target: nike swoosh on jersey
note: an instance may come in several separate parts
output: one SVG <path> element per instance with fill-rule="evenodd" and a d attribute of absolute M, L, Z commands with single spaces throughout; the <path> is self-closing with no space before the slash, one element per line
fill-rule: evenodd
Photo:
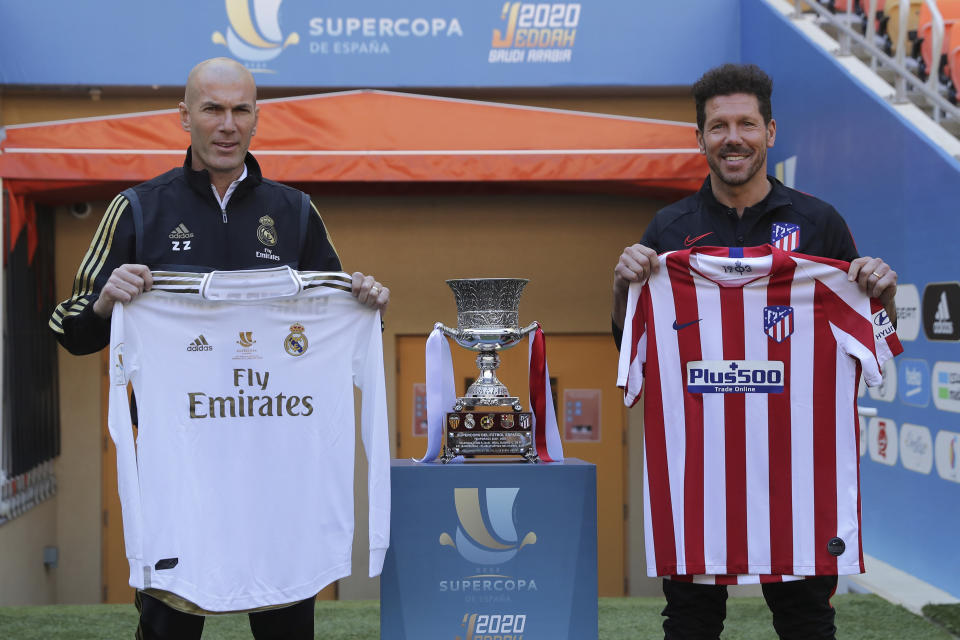
<path fill-rule="evenodd" d="M 700 322 L 701 320 L 699 317 L 698 319 L 688 322 L 682 324 L 678 324 L 676 320 L 673 323 L 672 328 L 678 331 L 682 329 Z"/>
<path fill-rule="evenodd" d="M 708 232 L 691 239 L 689 235 L 684 239 L 684 244 L 687 248 L 693 246 L 696 242 L 705 237 L 712 234 L 714 232 Z"/>

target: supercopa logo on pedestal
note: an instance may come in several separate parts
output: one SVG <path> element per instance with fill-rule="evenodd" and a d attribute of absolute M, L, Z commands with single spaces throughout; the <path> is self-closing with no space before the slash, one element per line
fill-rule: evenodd
<path fill-rule="evenodd" d="M 596 491 L 595 466 L 570 458 L 562 463 L 527 465 L 491 462 L 440 465 L 393 461 L 391 542 L 381 579 L 381 637 L 387 640 L 435 639 L 440 640 L 522 640 L 526 638 L 565 638 L 587 640 L 597 637 Z"/>

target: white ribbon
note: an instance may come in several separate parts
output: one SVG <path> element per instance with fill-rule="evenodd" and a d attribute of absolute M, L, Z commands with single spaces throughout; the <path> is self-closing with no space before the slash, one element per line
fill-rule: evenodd
<path fill-rule="evenodd" d="M 414 461 L 421 462 L 432 462 L 438 457 L 443 438 L 443 429 L 447 411 L 451 409 L 456 401 L 454 371 L 449 343 L 442 331 L 438 322 L 427 339 L 425 350 L 427 422 L 427 451 L 423 457 Z"/>

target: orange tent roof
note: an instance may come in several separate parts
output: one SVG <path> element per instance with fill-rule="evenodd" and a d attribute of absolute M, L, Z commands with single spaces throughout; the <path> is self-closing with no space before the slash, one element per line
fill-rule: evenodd
<path fill-rule="evenodd" d="M 260 101 L 260 121 L 251 148 L 268 178 L 295 183 L 370 181 L 399 182 L 499 181 L 510 182 L 551 181 L 622 181 L 660 191 L 691 191 L 697 189 L 708 170 L 696 147 L 692 124 L 375 91 L 353 91 L 321 95 Z M 6 127 L 0 147 L 0 178 L 35 181 L 27 191 L 64 188 L 101 181 L 137 183 L 179 165 L 190 138 L 181 128 L 176 110 L 171 110 Z"/>

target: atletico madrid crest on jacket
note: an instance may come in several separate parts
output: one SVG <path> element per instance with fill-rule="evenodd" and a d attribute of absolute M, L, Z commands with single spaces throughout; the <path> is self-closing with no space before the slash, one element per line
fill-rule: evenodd
<path fill-rule="evenodd" d="M 781 222 L 774 222 L 771 228 L 771 244 L 784 251 L 797 251 L 800 241 L 800 228 L 797 224 Z"/>
<path fill-rule="evenodd" d="M 764 331 L 769 337 L 779 343 L 783 342 L 791 336 L 794 330 L 794 310 L 792 306 L 775 305 L 764 307 Z"/>

